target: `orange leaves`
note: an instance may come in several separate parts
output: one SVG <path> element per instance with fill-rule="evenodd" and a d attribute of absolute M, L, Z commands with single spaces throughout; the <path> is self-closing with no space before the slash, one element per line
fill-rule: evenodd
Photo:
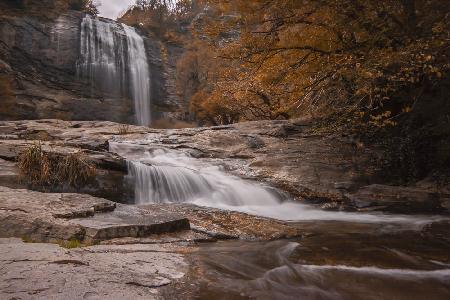
<path fill-rule="evenodd" d="M 326 1 L 304 0 L 258 0 L 252 1 L 236 0 L 232 1 L 210 0 L 206 15 L 196 36 L 210 47 L 197 47 L 198 67 L 205 73 L 197 90 L 202 90 L 209 96 L 200 102 L 197 95 L 192 103 L 199 106 L 198 114 L 207 112 L 215 120 L 250 120 L 264 118 L 276 118 L 280 115 L 300 116 L 304 113 L 323 116 L 337 112 L 364 112 L 359 119 L 373 126 L 393 126 L 398 115 L 406 113 L 416 97 L 416 89 L 430 82 L 434 83 L 448 75 L 448 29 L 437 24 L 449 23 L 436 0 L 432 0 L 416 5 L 416 24 L 406 24 L 408 17 L 401 1 L 376 0 L 358 1 L 340 0 Z M 222 114 L 228 115 L 237 114 L 238 118 L 225 118 Z M 417 34 L 408 30 L 413 25 L 417 27 Z M 359 117 L 352 113 L 352 118 Z"/>

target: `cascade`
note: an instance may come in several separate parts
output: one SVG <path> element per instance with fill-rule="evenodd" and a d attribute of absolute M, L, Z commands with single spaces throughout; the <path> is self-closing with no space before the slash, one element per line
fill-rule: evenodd
<path fill-rule="evenodd" d="M 219 166 L 194 158 L 183 152 L 156 146 L 149 146 L 127 142 L 110 142 L 110 151 L 117 153 L 127 159 L 129 178 L 134 186 L 135 204 L 141 204 L 183 202 L 195 204 L 201 206 L 237 211 L 283 220 L 332 220 L 371 223 L 404 223 L 410 225 L 422 226 L 425 222 L 429 222 L 430 218 L 425 219 L 399 215 L 395 216 L 359 213 L 324 211 L 296 201 L 290 201 L 288 197 L 275 189 L 259 183 L 245 180 L 227 173 Z M 441 219 L 437 216 L 435 220 Z"/>
<path fill-rule="evenodd" d="M 77 73 L 79 77 L 90 80 L 92 89 L 99 89 L 104 93 L 113 96 L 129 96 L 133 101 L 137 125 L 149 125 L 151 121 L 151 110 L 150 75 L 148 61 L 143 38 L 137 33 L 135 29 L 126 25 L 117 23 L 110 21 L 106 21 L 86 15 L 82 21 L 81 26 L 80 49 L 80 59 L 77 65 Z"/>

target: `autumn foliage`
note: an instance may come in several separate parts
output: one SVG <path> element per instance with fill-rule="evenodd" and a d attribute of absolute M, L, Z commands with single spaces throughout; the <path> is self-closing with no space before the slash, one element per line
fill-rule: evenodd
<path fill-rule="evenodd" d="M 195 41 L 180 62 L 185 78 L 180 79 L 180 86 L 195 77 L 192 87 L 198 91 L 189 91 L 191 111 L 201 120 L 216 120 L 211 123 L 223 123 L 247 120 L 287 118 L 301 116 L 323 117 L 338 114 L 345 117 L 345 122 L 356 122 L 378 127 L 394 125 L 398 117 L 412 111 L 421 97 L 421 90 L 438 85 L 448 76 L 450 14 L 446 1 L 402 1 L 380 0 L 356 1 L 344 0 L 322 1 L 299 0 L 247 1 L 216 1 L 210 1 L 206 10 L 193 22 L 192 30 Z M 223 112 L 230 117 L 224 119 Z"/>

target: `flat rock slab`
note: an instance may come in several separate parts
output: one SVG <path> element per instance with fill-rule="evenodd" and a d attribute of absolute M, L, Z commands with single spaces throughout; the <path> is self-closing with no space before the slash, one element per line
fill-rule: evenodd
<path fill-rule="evenodd" d="M 58 242 L 64 240 L 76 239 L 82 242 L 96 242 L 108 239 L 126 237 L 144 237 L 148 235 L 179 231 L 189 229 L 189 221 L 178 214 L 162 212 L 157 213 L 131 206 L 119 205 L 111 201 L 82 194 L 41 193 L 33 191 L 0 187 L 0 237 L 19 237 L 40 242 Z"/>
<path fill-rule="evenodd" d="M 302 233 L 300 229 L 287 222 L 280 221 L 273 219 L 261 217 L 233 211 L 227 211 L 211 208 L 207 208 L 189 204 L 173 204 L 158 204 L 139 206 L 144 210 L 156 212 L 163 214 L 170 214 L 174 213 L 184 215 L 189 221 L 194 232 L 201 233 L 208 236 L 213 239 L 234 239 L 257 240 L 270 240 L 274 239 L 300 237 Z"/>
<path fill-rule="evenodd" d="M 70 220 L 70 223 L 79 225 L 86 229 L 86 238 L 90 240 L 97 241 L 126 237 L 146 237 L 153 234 L 161 234 L 181 231 L 190 229 L 190 224 L 188 219 L 179 214 L 173 213 L 168 213 L 160 211 L 154 211 L 144 210 L 134 206 L 119 204 L 113 212 L 98 214 L 91 218 L 79 218 Z"/>
<path fill-rule="evenodd" d="M 173 246 L 153 245 L 102 245 L 68 250 L 53 244 L 25 243 L 18 239 L 0 239 L 0 267 L 2 271 L 0 275 L 0 299 L 149 299 L 159 299 L 158 288 L 169 284 L 173 281 L 183 277 L 187 266 L 182 255 Z"/>

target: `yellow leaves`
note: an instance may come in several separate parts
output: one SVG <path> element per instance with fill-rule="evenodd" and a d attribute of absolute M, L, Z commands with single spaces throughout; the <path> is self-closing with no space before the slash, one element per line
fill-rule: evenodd
<path fill-rule="evenodd" d="M 404 113 L 408 113 L 412 111 L 412 110 L 411 106 L 406 106 L 402 108 L 402 112 Z"/>
<path fill-rule="evenodd" d="M 370 115 L 370 119 L 369 124 L 373 125 L 373 126 L 381 128 L 383 127 L 390 126 L 394 126 L 397 124 L 396 122 L 392 120 L 391 116 L 392 112 L 390 111 L 385 111 L 377 115 Z"/>

